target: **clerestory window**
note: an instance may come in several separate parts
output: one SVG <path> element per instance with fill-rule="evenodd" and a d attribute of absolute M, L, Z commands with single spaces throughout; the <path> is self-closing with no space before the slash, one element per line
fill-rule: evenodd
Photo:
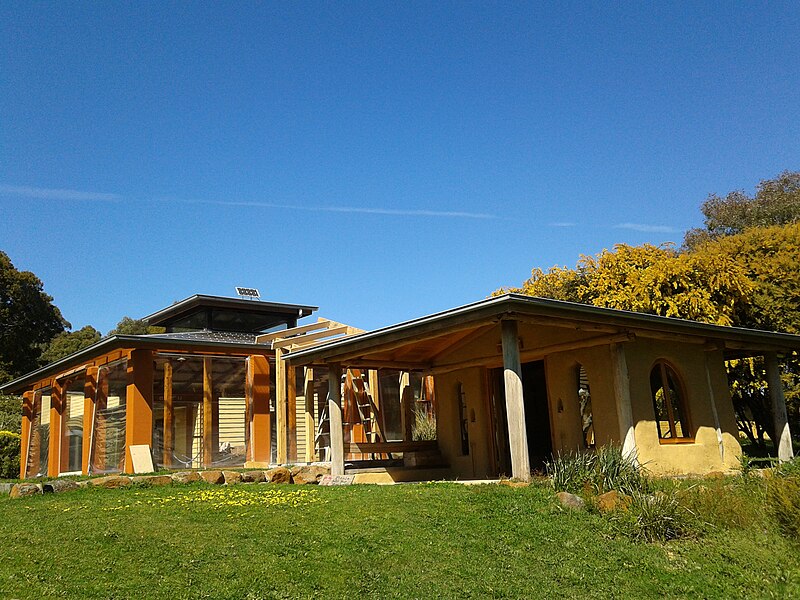
<path fill-rule="evenodd" d="M 687 406 L 685 389 L 680 378 L 674 368 L 664 361 L 658 361 L 654 366 L 650 375 L 650 382 L 653 402 L 659 438 L 662 443 L 681 442 L 693 442 L 693 432 L 690 424 Z"/>

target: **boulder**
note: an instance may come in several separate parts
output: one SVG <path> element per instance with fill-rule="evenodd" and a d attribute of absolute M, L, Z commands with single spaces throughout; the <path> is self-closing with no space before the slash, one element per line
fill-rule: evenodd
<path fill-rule="evenodd" d="M 615 490 L 612 490 L 597 497 L 595 501 L 598 510 L 602 513 L 607 513 L 619 510 L 627 510 L 633 498 L 624 494 L 621 494 Z"/>
<path fill-rule="evenodd" d="M 0 484 L 0 495 L 9 495 L 14 483 L 3 482 L 1 483 Z"/>
<path fill-rule="evenodd" d="M 172 484 L 172 478 L 168 475 L 147 475 L 143 476 L 132 477 L 132 483 L 149 486 L 163 486 Z"/>
<path fill-rule="evenodd" d="M 556 496 L 561 506 L 568 509 L 575 510 L 583 510 L 585 507 L 585 501 L 580 497 L 571 493 L 562 491 L 557 493 Z"/>
<path fill-rule="evenodd" d="M 264 472 L 259 470 L 260 471 L 248 471 L 241 473 L 241 481 L 245 483 L 260 483 L 266 480 Z"/>
<path fill-rule="evenodd" d="M 110 489 L 128 486 L 132 483 L 129 477 L 117 475 L 111 475 L 89 480 L 90 485 L 96 487 L 101 487 Z"/>
<path fill-rule="evenodd" d="M 19 483 L 13 485 L 10 492 L 10 498 L 23 498 L 44 493 L 40 484 L 30 483 Z"/>
<path fill-rule="evenodd" d="M 222 472 L 218 470 L 211 470 L 209 471 L 204 471 L 200 473 L 200 477 L 207 483 L 212 484 L 221 484 L 225 482 L 224 476 Z"/>
<path fill-rule="evenodd" d="M 291 473 L 292 481 L 296 484 L 318 484 L 324 475 L 330 474 L 330 468 L 314 465 L 308 465 L 306 466 L 297 466 L 291 469 Z"/>
<path fill-rule="evenodd" d="M 229 485 L 236 484 L 242 482 L 242 477 L 241 473 L 234 471 L 226 471 L 228 470 L 222 472 L 224 479 L 225 483 Z"/>
<path fill-rule="evenodd" d="M 43 493 L 57 493 L 76 490 L 80 487 L 76 481 L 64 479 L 56 479 L 51 481 L 45 482 L 42 486 Z"/>
<path fill-rule="evenodd" d="M 185 471 L 181 472 L 177 472 L 172 474 L 171 479 L 176 483 L 183 484 L 187 484 L 196 482 L 201 480 L 200 476 L 197 472 L 189 471 Z"/>
<path fill-rule="evenodd" d="M 288 468 L 280 466 L 266 471 L 265 474 L 267 478 L 270 483 L 292 483 L 292 479 L 291 472 Z"/>

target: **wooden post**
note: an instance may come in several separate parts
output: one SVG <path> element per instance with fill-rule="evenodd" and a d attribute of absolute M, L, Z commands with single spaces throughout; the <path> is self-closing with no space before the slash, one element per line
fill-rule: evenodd
<path fill-rule="evenodd" d="M 305 397 L 305 427 L 306 431 L 305 456 L 305 462 L 313 462 L 315 459 L 315 441 L 316 427 L 314 415 L 315 392 L 314 379 L 314 372 L 312 367 L 305 367 L 304 393 Z"/>
<path fill-rule="evenodd" d="M 282 356 L 283 352 L 281 348 L 275 348 L 276 374 L 276 402 L 275 406 L 276 418 L 276 443 L 277 461 L 280 465 L 288 463 L 287 443 L 287 403 L 285 366 Z"/>
<path fill-rule="evenodd" d="M 63 389 L 57 380 L 53 380 L 51 389 L 49 441 L 48 462 L 48 468 L 47 473 L 49 477 L 57 477 L 60 471 L 62 431 Z"/>
<path fill-rule="evenodd" d="M 372 401 L 373 416 L 374 422 L 374 430 L 377 434 L 377 441 L 384 441 L 385 422 L 380 400 L 380 386 L 379 371 L 376 369 L 370 369 L 368 378 L 369 384 L 369 389 Z"/>
<path fill-rule="evenodd" d="M 715 428 L 718 445 L 721 459 L 724 463 L 724 447 L 722 434 L 713 386 L 711 377 L 709 352 L 705 352 L 705 366 L 707 383 L 709 396 Z"/>
<path fill-rule="evenodd" d="M 613 384 L 615 396 L 622 449 L 622 455 L 629 458 L 638 463 L 638 455 L 636 445 L 632 412 L 629 375 L 623 343 L 615 343 L 610 346 L 612 364 Z"/>
<path fill-rule="evenodd" d="M 792 460 L 794 456 L 783 388 L 777 356 L 776 352 L 766 352 L 764 356 L 767 375 L 768 387 L 773 417 L 774 443 L 777 451 L 779 462 L 786 462 Z"/>
<path fill-rule="evenodd" d="M 504 319 L 501 323 L 501 338 L 503 358 L 506 408 L 512 469 L 512 476 L 523 481 L 529 481 L 531 475 L 527 436 L 520 356 L 519 352 L 518 329 L 517 321 Z"/>
<path fill-rule="evenodd" d="M 203 361 L 203 465 L 207 467 L 213 463 L 218 447 L 216 449 L 213 442 L 214 438 L 213 433 L 214 424 L 213 413 L 213 398 L 212 359 L 204 356 Z"/>
<path fill-rule="evenodd" d="M 152 445 L 153 366 L 152 351 L 143 349 L 133 349 L 127 364 L 126 415 L 126 442 L 124 468 L 124 473 L 133 473 L 133 465 L 130 453 L 130 447 L 134 445 Z"/>
<path fill-rule="evenodd" d="M 286 370 L 287 388 L 287 434 L 288 440 L 287 451 L 288 461 L 293 462 L 297 461 L 297 416 L 296 379 L 296 368 L 289 364 Z"/>
<path fill-rule="evenodd" d="M 170 360 L 165 360 L 164 365 L 163 396 L 163 448 L 162 463 L 165 468 L 169 468 L 173 465 L 174 442 L 174 415 L 173 392 L 173 368 Z"/>
<path fill-rule="evenodd" d="M 82 465 L 82 474 L 86 475 L 89 473 L 90 457 L 93 429 L 95 404 L 97 395 L 99 369 L 96 367 L 88 367 L 86 371 L 84 382 L 84 401 L 83 424 Z"/>
<path fill-rule="evenodd" d="M 250 355 L 248 362 L 248 381 L 247 389 L 249 393 L 248 404 L 251 408 L 250 439 L 250 445 L 249 452 L 251 461 L 258 463 L 269 463 L 271 459 L 271 449 L 270 380 L 270 367 L 268 359 L 262 355 Z"/>
<path fill-rule="evenodd" d="M 34 391 L 27 391 L 23 393 L 23 400 L 21 430 L 20 445 L 20 479 L 25 479 L 27 475 L 28 454 L 30 450 L 30 443 L 33 425 L 33 418 L 34 410 L 33 405 Z"/>
<path fill-rule="evenodd" d="M 341 365 L 333 363 L 328 365 L 329 370 L 328 377 L 328 405 L 330 429 L 331 459 L 331 475 L 344 475 L 344 446 L 342 420 L 341 391 Z"/>

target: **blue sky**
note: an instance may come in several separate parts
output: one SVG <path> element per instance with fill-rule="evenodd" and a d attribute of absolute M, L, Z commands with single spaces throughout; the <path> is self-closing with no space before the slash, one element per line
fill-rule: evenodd
<path fill-rule="evenodd" d="M 754 188 L 758 181 L 800 167 L 800 7 L 795 3 L 311 3 L 6 3 L 0 4 L 0 246 L 18 267 L 37 274 L 75 329 L 89 323 L 106 332 L 124 315 L 140 317 L 194 293 L 234 295 L 234 285 L 258 287 L 266 299 L 319 305 L 321 315 L 369 329 L 480 299 L 498 287 L 519 284 L 534 266 L 574 265 L 578 257 L 621 243 L 680 241 L 684 229 L 701 224 L 698 206 L 709 193 Z"/>

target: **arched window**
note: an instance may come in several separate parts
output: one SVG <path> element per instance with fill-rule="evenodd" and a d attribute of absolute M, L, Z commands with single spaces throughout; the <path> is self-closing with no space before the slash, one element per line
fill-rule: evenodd
<path fill-rule="evenodd" d="M 578 364 L 576 371 L 577 377 L 577 393 L 579 404 L 579 408 L 581 420 L 583 444 L 585 449 L 591 449 L 595 447 L 595 436 L 593 424 L 592 402 L 587 373 L 583 365 Z"/>
<path fill-rule="evenodd" d="M 693 441 L 693 432 L 690 424 L 684 387 L 674 368 L 664 361 L 658 361 L 654 366 L 650 375 L 650 382 L 657 427 L 660 440 L 665 442 Z"/>

